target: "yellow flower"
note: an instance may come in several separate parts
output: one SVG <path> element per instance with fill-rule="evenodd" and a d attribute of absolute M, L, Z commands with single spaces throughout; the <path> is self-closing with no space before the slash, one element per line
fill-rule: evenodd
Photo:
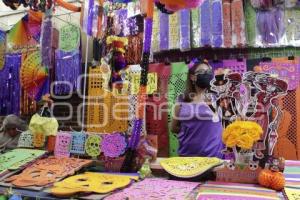
<path fill-rule="evenodd" d="M 252 137 L 247 134 L 240 136 L 237 141 L 237 146 L 243 149 L 251 149 L 254 143 L 254 141 Z"/>

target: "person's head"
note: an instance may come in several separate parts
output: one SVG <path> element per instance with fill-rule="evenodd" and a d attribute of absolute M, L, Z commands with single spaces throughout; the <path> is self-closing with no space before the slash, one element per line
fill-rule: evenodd
<path fill-rule="evenodd" d="M 213 73 L 212 68 L 206 60 L 194 60 L 189 66 L 188 76 L 187 78 L 186 89 L 184 95 L 184 102 L 188 102 L 192 101 L 192 96 L 197 93 L 210 89 L 210 82 L 213 78 Z"/>
<path fill-rule="evenodd" d="M 17 135 L 21 132 L 27 130 L 27 126 L 25 122 L 15 115 L 7 115 L 3 121 L 2 127 L 0 129 L 1 132 L 5 132 L 5 134 L 7 134 L 12 137 L 18 136 Z"/>

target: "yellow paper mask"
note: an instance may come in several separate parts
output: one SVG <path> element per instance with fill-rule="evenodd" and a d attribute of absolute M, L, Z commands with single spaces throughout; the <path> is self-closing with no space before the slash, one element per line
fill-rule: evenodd
<path fill-rule="evenodd" d="M 216 166 L 220 165 L 224 162 L 222 160 L 217 158 L 197 157 L 174 157 L 166 159 L 165 159 L 160 162 L 161 166 L 169 173 L 176 177 L 189 178 L 197 176 Z"/>
<path fill-rule="evenodd" d="M 83 174 L 70 177 L 60 182 L 55 183 L 53 189 L 52 187 L 51 192 L 53 195 L 60 196 L 69 196 L 79 192 L 90 192 L 99 193 L 103 194 L 111 192 L 117 189 L 122 188 L 130 184 L 132 179 L 136 179 L 136 177 L 109 174 L 101 173 L 97 173 L 87 172 Z"/>

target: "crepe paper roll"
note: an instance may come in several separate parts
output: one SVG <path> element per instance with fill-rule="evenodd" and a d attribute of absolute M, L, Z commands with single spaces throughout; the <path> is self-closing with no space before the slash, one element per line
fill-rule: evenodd
<path fill-rule="evenodd" d="M 169 49 L 179 49 L 180 41 L 180 27 L 179 16 L 179 12 L 177 12 L 169 16 Z"/>
<path fill-rule="evenodd" d="M 159 39 L 160 45 L 160 51 L 167 50 L 169 49 L 169 16 L 167 14 L 161 13 L 160 14 L 160 41 Z"/>
<path fill-rule="evenodd" d="M 54 153 L 55 157 L 70 157 L 70 148 L 72 140 L 72 135 L 69 133 L 65 132 L 61 132 L 56 135 L 56 140 Z"/>
<path fill-rule="evenodd" d="M 212 20 L 211 24 L 212 38 L 212 46 L 215 47 L 222 47 L 223 45 L 223 29 L 222 10 L 222 1 L 220 0 L 211 0 L 211 6 Z"/>
<path fill-rule="evenodd" d="M 184 51 L 189 50 L 191 47 L 191 40 L 190 35 L 191 37 L 190 29 L 191 31 L 190 23 L 191 25 L 190 18 L 190 10 L 186 9 L 180 11 L 180 25 L 181 23 L 180 30 L 180 49 Z"/>
<path fill-rule="evenodd" d="M 159 13 L 158 9 L 156 9 L 154 10 L 153 19 L 152 36 L 152 49 L 151 47 L 152 52 L 157 52 L 159 51 L 160 37 L 160 22 Z"/>
<path fill-rule="evenodd" d="M 6 54 L 5 57 L 5 63 L 3 68 L 0 72 L 0 114 L 4 116 L 11 114 L 19 115 L 20 112 L 21 94 L 20 74 L 20 70 L 22 59 L 22 55 L 18 53 L 16 54 Z"/>
<path fill-rule="evenodd" d="M 233 0 L 231 4 L 231 13 L 232 31 L 232 42 L 233 46 L 239 46 L 237 47 L 243 46 L 246 44 L 245 27 L 244 19 L 243 2 L 242 0 Z"/>
<path fill-rule="evenodd" d="M 192 48 L 196 48 L 200 47 L 201 31 L 201 14 L 200 16 L 201 7 L 190 10 L 192 11 L 191 12 L 191 20 L 192 28 L 191 37 L 192 43 L 191 41 Z"/>
<path fill-rule="evenodd" d="M 62 0 L 55 0 L 55 3 L 60 6 L 70 11 L 76 12 L 80 12 L 81 11 L 81 7 L 78 7 L 71 3 L 66 2 Z"/>
<path fill-rule="evenodd" d="M 211 15 L 210 0 L 205 0 L 201 6 L 201 13 L 200 11 L 201 19 L 201 46 L 210 46 L 211 44 Z"/>
<path fill-rule="evenodd" d="M 222 5 L 223 11 L 223 27 L 224 43 L 224 47 L 228 48 L 232 47 L 232 35 L 231 18 L 231 4 L 229 0 L 227 1 L 223 1 L 223 7 Z"/>

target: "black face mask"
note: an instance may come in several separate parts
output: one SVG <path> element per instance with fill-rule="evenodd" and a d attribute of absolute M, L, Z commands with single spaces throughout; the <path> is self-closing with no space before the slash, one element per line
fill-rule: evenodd
<path fill-rule="evenodd" d="M 203 74 L 199 74 L 197 75 L 196 86 L 200 87 L 198 88 L 206 89 L 210 88 L 210 82 L 213 78 L 213 74 L 211 73 L 207 73 Z"/>

